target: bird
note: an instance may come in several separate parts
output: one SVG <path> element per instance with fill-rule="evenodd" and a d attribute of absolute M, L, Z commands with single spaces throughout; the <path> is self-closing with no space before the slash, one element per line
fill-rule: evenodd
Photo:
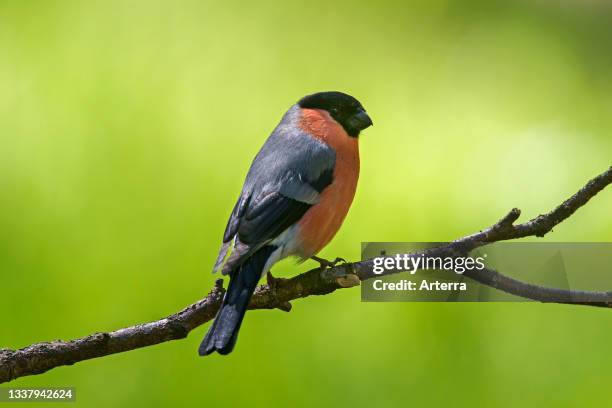
<path fill-rule="evenodd" d="M 216 318 L 199 346 L 199 355 L 204 356 L 216 352 L 222 355 L 230 353 L 234 348 L 243 319 L 251 297 L 261 277 L 268 272 L 275 263 L 290 256 L 302 261 L 312 258 L 322 263 L 331 263 L 315 255 L 330 242 L 341 226 L 353 201 L 359 176 L 360 163 L 358 143 L 360 133 L 373 124 L 371 118 L 358 100 L 348 94 L 337 91 L 327 91 L 306 95 L 289 108 L 256 155 L 249 169 L 242 189 L 225 228 L 223 240 L 213 271 L 231 277 Z"/>

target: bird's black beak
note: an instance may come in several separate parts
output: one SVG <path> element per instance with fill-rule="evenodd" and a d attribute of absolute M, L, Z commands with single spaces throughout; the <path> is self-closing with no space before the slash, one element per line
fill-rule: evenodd
<path fill-rule="evenodd" d="M 357 113 L 350 117 L 348 121 L 350 127 L 356 130 L 360 131 L 374 124 L 368 114 L 363 110 L 359 110 Z"/>

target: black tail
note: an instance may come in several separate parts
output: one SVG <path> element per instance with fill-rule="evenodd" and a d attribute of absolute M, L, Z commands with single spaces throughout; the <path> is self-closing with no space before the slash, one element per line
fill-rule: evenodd
<path fill-rule="evenodd" d="M 270 255 L 277 248 L 273 246 L 266 246 L 257 251 L 238 268 L 231 272 L 229 285 L 221 306 L 213 323 L 199 347 L 199 355 L 204 356 L 216 351 L 220 354 L 224 355 L 229 353 L 233 350 L 243 318 L 252 295 L 261 276 L 262 271 Z"/>

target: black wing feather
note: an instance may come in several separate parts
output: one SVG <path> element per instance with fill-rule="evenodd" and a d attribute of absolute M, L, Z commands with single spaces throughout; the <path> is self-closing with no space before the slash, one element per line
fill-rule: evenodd
<path fill-rule="evenodd" d="M 227 224 L 224 234 L 223 242 L 226 243 L 230 241 L 237 235 L 243 244 L 253 244 L 266 241 L 275 237 L 302 217 L 311 205 L 285 196 L 277 191 L 269 191 L 254 199 L 249 195 L 242 195 L 236 203 Z M 320 193 L 333 181 L 333 169 L 327 169 L 321 173 L 317 179 L 309 182 L 312 187 Z"/>
<path fill-rule="evenodd" d="M 249 245 L 260 243 L 276 237 L 301 218 L 312 205 L 305 203 L 284 196 L 276 191 L 267 195 L 258 202 L 253 203 L 246 211 L 241 221 L 237 232 L 240 242 Z"/>
<path fill-rule="evenodd" d="M 323 171 L 319 177 L 315 180 L 309 183 L 314 189 L 320 193 L 328 186 L 332 183 L 333 179 L 333 169 L 330 168 Z"/>

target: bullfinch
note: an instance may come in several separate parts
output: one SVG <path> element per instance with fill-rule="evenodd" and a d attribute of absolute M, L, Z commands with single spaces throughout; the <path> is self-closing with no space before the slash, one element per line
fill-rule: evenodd
<path fill-rule="evenodd" d="M 223 241 L 213 272 L 221 270 L 222 274 L 230 276 L 230 281 L 221 306 L 198 351 L 201 356 L 217 352 L 224 355 L 230 353 L 235 345 L 240 327 L 251 297 L 261 276 L 269 271 L 276 262 L 289 256 L 295 256 L 305 260 L 311 258 L 324 261 L 314 256 L 329 243 L 343 223 L 355 194 L 360 168 L 358 137 L 361 131 L 372 125 L 372 121 L 359 101 L 348 94 L 333 91 L 316 93 L 303 97 L 287 111 L 252 162 L 240 195 L 229 218 L 223 237 Z"/>

